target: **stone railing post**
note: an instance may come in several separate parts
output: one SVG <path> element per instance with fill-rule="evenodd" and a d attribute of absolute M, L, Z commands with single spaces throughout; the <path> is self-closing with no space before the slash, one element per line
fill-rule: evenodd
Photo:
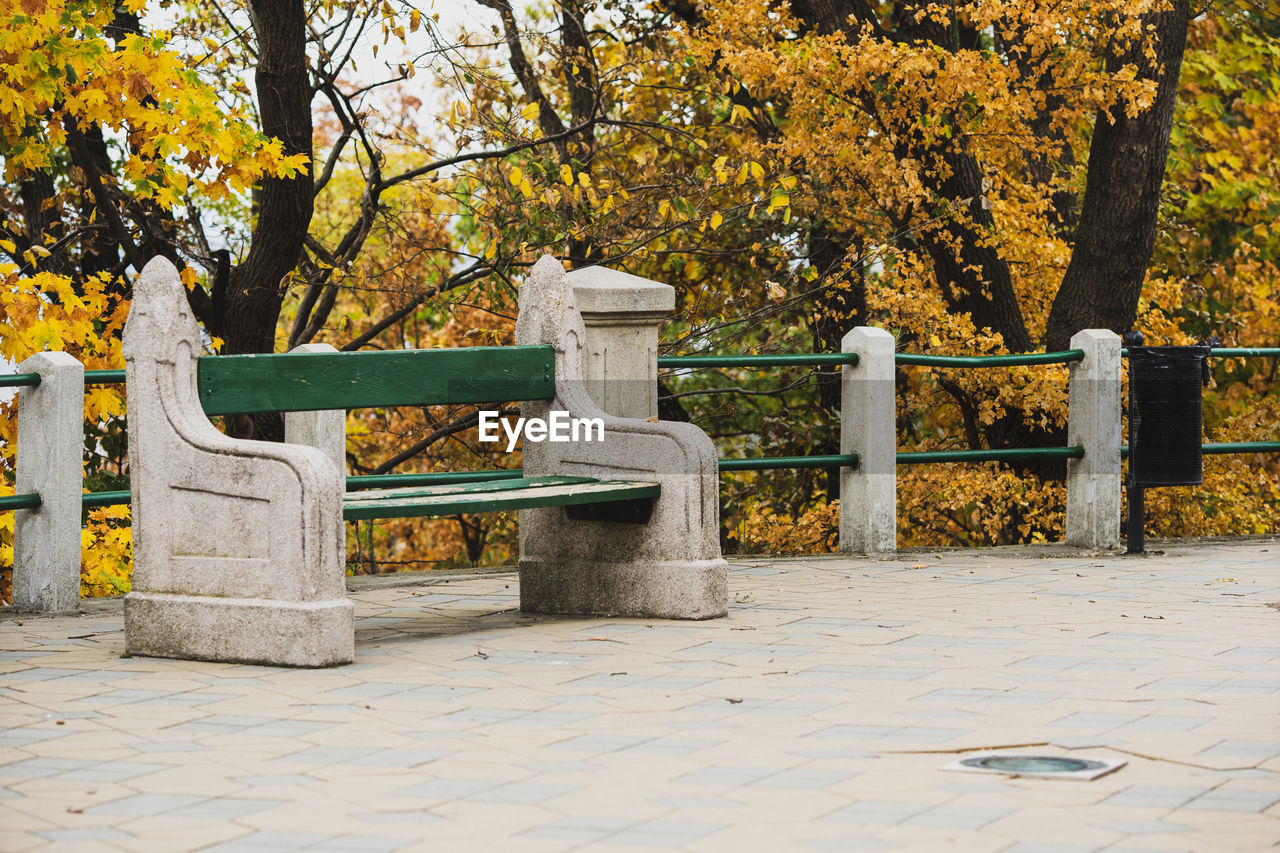
<path fill-rule="evenodd" d="M 588 395 L 604 411 L 618 417 L 648 419 L 657 417 L 657 352 L 660 323 L 674 311 L 675 293 L 671 286 L 615 270 L 596 266 L 570 272 L 568 276 L 585 328 L 585 339 L 582 354 L 582 375 Z"/>
<path fill-rule="evenodd" d="M 345 428 L 346 410 L 339 409 L 284 413 L 285 442 L 306 445 L 320 449 L 328 457 L 333 460 L 339 472 L 345 477 L 346 469 L 345 442 Z M 328 344 L 303 344 L 290 351 L 296 353 L 328 353 L 337 352 L 336 348 Z"/>
<path fill-rule="evenodd" d="M 844 335 L 841 351 L 859 355 L 858 364 L 842 366 L 842 389 L 840 453 L 858 453 L 860 464 L 855 468 L 841 468 L 839 545 L 842 552 L 870 555 L 895 552 L 896 547 L 896 443 L 894 337 L 884 329 L 857 327 Z"/>
<path fill-rule="evenodd" d="M 1119 545 L 1121 501 L 1121 388 L 1122 384 L 1121 339 L 1112 330 L 1082 330 L 1070 339 L 1070 348 L 1084 350 L 1084 359 L 1070 366 L 1068 444 L 1084 446 L 1084 457 L 1067 461 L 1066 543 L 1070 545 L 1094 549 L 1112 548 Z"/>
<path fill-rule="evenodd" d="M 13 604 L 16 611 L 55 614 L 76 612 L 79 604 L 81 523 L 84 426 L 84 367 L 77 359 L 61 351 L 32 355 L 17 366 L 17 372 L 39 372 L 41 379 L 39 386 L 20 388 L 18 402 L 16 494 L 37 493 L 41 499 L 40 508 L 15 510 L 13 574 Z"/>

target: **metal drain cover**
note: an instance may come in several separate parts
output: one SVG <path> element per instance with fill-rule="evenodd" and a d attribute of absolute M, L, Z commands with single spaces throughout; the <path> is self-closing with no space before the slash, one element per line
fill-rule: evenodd
<path fill-rule="evenodd" d="M 964 772 L 988 773 L 1009 776 L 1081 780 L 1085 781 L 1092 780 L 1118 769 L 1126 764 L 1126 760 L 1053 756 L 986 753 L 966 758 L 946 766 L 942 769 Z"/>

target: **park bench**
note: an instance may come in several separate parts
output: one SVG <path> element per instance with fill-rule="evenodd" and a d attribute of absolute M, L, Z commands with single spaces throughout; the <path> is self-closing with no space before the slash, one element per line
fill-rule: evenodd
<path fill-rule="evenodd" d="M 614 417 L 598 409 L 582 382 L 583 324 L 560 263 L 545 257 L 521 289 L 516 347 L 348 353 L 312 347 L 286 354 L 199 357 L 201 340 L 177 272 L 163 259 L 150 262 L 137 281 L 125 337 L 134 541 L 133 590 L 125 600 L 126 648 L 132 654 L 282 665 L 323 666 L 350 662 L 354 654 L 352 605 L 345 597 L 344 519 L 409 517 L 520 509 L 520 607 L 530 612 L 704 618 L 723 615 L 727 608 L 726 567 L 719 553 L 716 452 L 706 434 L 692 425 Z M 603 441 L 524 442 L 522 478 L 496 481 L 345 492 L 343 426 L 346 408 L 489 402 L 521 400 L 523 417 L 547 419 L 552 412 L 603 423 Z M 233 439 L 215 429 L 209 415 L 286 411 L 286 443 Z"/>
<path fill-rule="evenodd" d="M 407 405 L 422 406 L 555 399 L 553 346 L 477 347 L 459 349 L 341 352 L 322 344 L 302 352 L 201 357 L 198 362 L 198 390 L 202 409 L 207 416 L 283 412 L 332 412 L 336 418 L 327 426 L 341 430 L 346 409 Z M 349 520 L 452 515 L 551 506 L 572 507 L 570 515 L 579 515 L 578 507 L 595 507 L 594 516 L 621 521 L 646 522 L 661 486 L 654 482 L 604 481 L 590 477 L 542 476 L 441 485 L 347 491 L 343 497 L 343 518 Z M 294 419 L 285 426 L 287 442 L 301 432 L 316 433 Z M 331 456 L 340 465 L 344 465 L 342 443 Z"/>

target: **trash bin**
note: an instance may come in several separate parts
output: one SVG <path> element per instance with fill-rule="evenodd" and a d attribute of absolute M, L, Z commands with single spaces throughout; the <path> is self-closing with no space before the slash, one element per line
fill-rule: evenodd
<path fill-rule="evenodd" d="M 1207 385 L 1209 346 L 1175 346 L 1157 347 L 1131 346 L 1128 350 L 1131 390 L 1129 466 L 1132 485 L 1143 487 L 1199 485 L 1202 481 L 1202 388 Z"/>

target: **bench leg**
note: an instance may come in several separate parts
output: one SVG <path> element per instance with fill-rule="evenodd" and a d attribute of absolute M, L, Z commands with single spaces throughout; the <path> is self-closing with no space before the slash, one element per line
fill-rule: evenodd
<path fill-rule="evenodd" d="M 523 612 L 558 614 L 641 617 L 669 619 L 708 619 L 724 616 L 727 611 L 727 565 L 723 559 L 696 560 L 606 562 L 567 559 L 551 562 L 520 560 L 520 605 Z"/>
<path fill-rule="evenodd" d="M 132 594 L 125 601 L 126 652 L 135 655 L 280 666 L 323 667 L 350 663 L 353 658 L 353 606 L 349 601 L 289 602 L 148 593 Z"/>
<path fill-rule="evenodd" d="M 652 518 L 645 524 L 575 520 L 562 508 L 539 508 L 520 511 L 520 582 L 521 608 L 524 612 L 682 619 L 708 619 L 726 615 L 728 598 L 727 563 L 719 556 L 716 497 L 711 478 L 651 471 L 646 475 L 660 481 L 663 492 L 654 507 Z M 629 456 L 640 458 L 639 450 Z"/>
<path fill-rule="evenodd" d="M 345 598 L 341 504 L 342 476 L 331 457 L 312 447 L 229 438 L 215 428 L 200 407 L 197 371 L 202 342 L 178 273 L 166 260 L 155 258 L 138 277 L 123 342 L 127 373 L 134 568 L 131 593 L 125 598 L 125 646 L 129 654 L 256 664 L 320 667 L 349 663 L 354 655 L 353 607 Z"/>

